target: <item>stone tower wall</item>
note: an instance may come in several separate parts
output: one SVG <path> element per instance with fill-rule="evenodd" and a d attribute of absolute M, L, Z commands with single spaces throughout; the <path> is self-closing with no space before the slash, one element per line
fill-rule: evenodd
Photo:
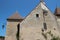
<path fill-rule="evenodd" d="M 6 30 L 6 35 L 5 40 L 17 40 L 16 37 L 17 29 L 17 24 L 18 26 L 19 22 L 10 22 L 12 21 L 9 22 L 8 20 Z"/>

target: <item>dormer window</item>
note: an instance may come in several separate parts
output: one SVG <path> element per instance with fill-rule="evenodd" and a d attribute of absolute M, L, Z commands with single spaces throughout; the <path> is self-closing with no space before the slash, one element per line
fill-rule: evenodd
<path fill-rule="evenodd" d="M 39 16 L 39 14 L 36 14 L 37 19 Z"/>

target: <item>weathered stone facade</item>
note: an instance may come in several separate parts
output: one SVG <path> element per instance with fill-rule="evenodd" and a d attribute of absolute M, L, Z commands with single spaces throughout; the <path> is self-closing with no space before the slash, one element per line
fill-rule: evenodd
<path fill-rule="evenodd" d="M 59 31 L 60 29 L 60 8 L 56 8 L 55 11 L 55 13 L 54 13 L 56 17 L 57 23 L 59 27 Z"/>
<path fill-rule="evenodd" d="M 56 16 L 52 14 L 52 12 L 45 6 L 44 2 L 41 1 L 39 5 L 38 3 L 38 6 L 27 16 L 24 20 L 22 19 L 24 21 L 20 21 L 21 19 L 21 17 L 17 19 L 18 18 L 14 19 L 16 18 L 10 19 L 12 18 L 8 19 L 7 26 L 6 36 L 5 40 L 17 40 L 16 34 L 17 32 L 17 25 L 20 24 L 19 38 L 18 40 L 47 40 L 45 39 L 50 40 L 51 40 L 52 37 L 51 36 L 49 33 L 49 31 L 52 35 L 57 36 L 59 36 L 60 38 L 60 36 L 59 32 L 60 34 L 59 30 L 60 32 L 59 28 L 60 26 L 58 26 L 58 21 L 57 23 L 58 18 L 56 21 Z M 43 34 L 46 34 L 47 38 L 44 37 Z M 60 23 L 59 22 L 59 24 L 60 24 Z"/>
<path fill-rule="evenodd" d="M 48 32 L 51 31 L 52 34 L 56 36 L 59 36 L 60 35 L 58 30 L 58 26 L 57 26 L 57 20 L 55 19 L 55 17 L 48 8 L 46 8 L 46 6 L 43 3 L 41 3 L 25 18 L 25 20 L 24 20 L 20 23 L 21 27 L 20 27 L 20 36 L 21 36 L 20 40 L 24 39 L 23 40 L 45 40 L 44 36 L 42 35 L 43 32 L 42 32 L 42 28 L 44 30 L 44 33 L 47 33 Z M 49 34 L 47 34 L 47 40 L 51 40 L 51 36 Z M 46 10 L 47 12 L 46 16 L 45 14 L 43 14 L 44 11 L 43 10 Z M 46 23 L 47 29 L 45 30 L 45 28 L 44 28 L 45 26 L 44 26 L 44 23 Z M 38 18 L 36 16 L 37 13 L 39 16 Z M 45 8 L 43 8 L 45 6 Z M 42 6 L 43 6 L 43 7 Z"/>
<path fill-rule="evenodd" d="M 6 33 L 5 40 L 17 40 L 17 31 L 18 33 L 17 29 L 18 31 L 18 26 L 23 19 L 24 18 L 20 17 L 18 13 L 14 13 L 16 14 L 12 15 L 12 17 L 8 18 L 7 21 L 7 28 Z M 16 16 L 17 16 L 17 17 L 16 18 Z"/>

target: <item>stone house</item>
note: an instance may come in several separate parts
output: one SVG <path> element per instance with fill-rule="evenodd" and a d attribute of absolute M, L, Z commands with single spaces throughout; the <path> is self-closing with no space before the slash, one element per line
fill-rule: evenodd
<path fill-rule="evenodd" d="M 14 13 L 11 17 L 7 18 L 7 27 L 6 28 L 8 29 L 6 30 L 6 36 L 5 36 L 5 40 L 46 40 L 47 39 L 47 40 L 51 40 L 52 37 L 51 36 L 50 34 L 52 34 L 52 36 L 59 36 L 60 37 L 60 9 L 56 8 L 55 13 L 54 14 L 50 11 L 43 0 L 40 1 L 40 3 L 36 7 L 26 18 L 21 17 L 21 15 L 18 14 L 18 12 Z M 47 35 L 44 37 L 45 34 Z M 54 14 L 56 14 L 54 15 Z M 46 37 L 46 36 L 48 36 Z"/>

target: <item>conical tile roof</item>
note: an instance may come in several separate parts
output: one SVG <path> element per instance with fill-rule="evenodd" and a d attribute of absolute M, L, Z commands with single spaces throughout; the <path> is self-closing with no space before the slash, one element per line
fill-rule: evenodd
<path fill-rule="evenodd" d="M 56 8 L 55 11 L 55 13 L 54 14 L 58 16 L 60 16 L 60 8 Z"/>
<path fill-rule="evenodd" d="M 17 12 L 15 13 L 7 19 L 22 19 L 24 18 L 20 16 L 22 15 L 18 15 L 20 14 Z"/>

